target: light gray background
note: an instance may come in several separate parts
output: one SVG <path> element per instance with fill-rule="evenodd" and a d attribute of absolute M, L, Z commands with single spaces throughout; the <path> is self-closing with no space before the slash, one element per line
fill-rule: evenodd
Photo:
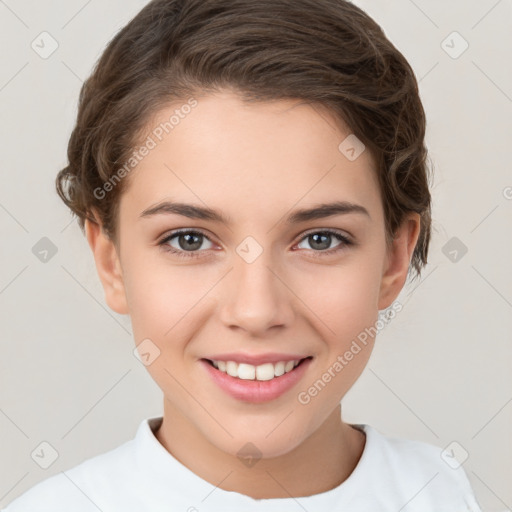
<path fill-rule="evenodd" d="M 405 288 L 399 298 L 405 308 L 378 336 L 376 349 L 365 372 L 343 402 L 347 421 L 372 424 L 386 434 L 427 441 L 444 448 L 454 441 L 470 455 L 463 465 L 485 512 L 512 509 L 512 371 L 512 283 L 511 260 L 512 178 L 510 161 L 512 100 L 511 41 L 512 2 L 508 0 L 456 1 L 429 0 L 357 0 L 357 4 L 373 16 L 414 67 L 428 119 L 427 143 L 435 166 L 434 205 L 434 231 L 428 266 L 421 281 Z M 79 88 L 108 41 L 146 2 L 142 0 L 0 0 L 0 41 L 3 53 L 0 74 L 0 133 L 1 141 L 0 222 L 2 250 L 0 256 L 0 507 L 45 478 L 132 438 L 142 418 L 162 414 L 161 392 L 134 355 L 130 320 L 108 310 L 87 242 L 54 191 L 55 174 L 66 164 L 66 146 L 75 118 Z M 45 30 L 60 44 L 50 58 L 42 59 L 30 45 Z M 44 440 L 58 451 L 58 459 L 44 470 L 30 456 Z M 31 249 L 43 237 L 47 236 L 59 251 L 44 264 Z M 467 253 L 455 263 L 446 254 L 454 236 L 467 247 Z M 464 42 L 451 32 L 457 31 L 470 45 L 458 58 L 452 58 Z"/>

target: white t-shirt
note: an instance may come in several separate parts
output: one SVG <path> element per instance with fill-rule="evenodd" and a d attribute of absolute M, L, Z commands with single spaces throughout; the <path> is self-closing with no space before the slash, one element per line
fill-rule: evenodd
<path fill-rule="evenodd" d="M 441 449 L 422 442 L 387 437 L 368 425 L 353 425 L 366 433 L 366 441 L 362 456 L 350 477 L 334 489 L 307 497 L 256 499 L 236 492 L 223 490 L 202 479 L 174 458 L 160 443 L 154 434 L 163 417 L 152 417 L 142 421 L 134 438 L 114 449 L 88 459 L 70 469 L 49 477 L 32 487 L 8 505 L 4 512 L 188 512 L 225 511 L 240 512 L 318 512 L 322 511 L 381 512 L 481 512 L 462 466 L 452 469 L 441 457 Z"/>

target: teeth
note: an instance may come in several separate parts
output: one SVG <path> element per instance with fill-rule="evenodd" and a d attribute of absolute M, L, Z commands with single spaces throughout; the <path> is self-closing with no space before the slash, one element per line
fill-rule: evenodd
<path fill-rule="evenodd" d="M 233 361 L 212 361 L 214 367 L 223 372 L 231 376 L 244 380 L 256 380 L 263 381 L 273 379 L 291 371 L 297 366 L 300 360 L 294 360 L 290 361 L 281 361 L 274 364 L 272 363 L 267 363 L 256 366 L 244 363 L 239 364 Z"/>
<path fill-rule="evenodd" d="M 255 370 L 256 380 L 270 380 L 274 378 L 275 374 L 275 369 L 273 364 L 271 363 L 266 363 L 255 367 Z"/>
<path fill-rule="evenodd" d="M 280 376 L 284 374 L 285 372 L 285 363 L 283 362 L 279 362 L 275 364 L 274 369 L 274 375 L 276 376 Z"/>
<path fill-rule="evenodd" d="M 233 377 L 238 377 L 238 365 L 237 363 L 232 361 L 228 361 L 227 363 L 226 361 L 226 370 L 227 374 Z"/>
<path fill-rule="evenodd" d="M 284 368 L 285 373 L 288 372 L 292 369 L 293 369 L 295 365 L 295 361 L 287 361 Z"/>
<path fill-rule="evenodd" d="M 246 380 L 253 380 L 255 377 L 256 372 L 256 368 L 252 365 L 247 364 L 243 363 L 239 363 L 241 364 L 238 364 L 238 378 Z"/>

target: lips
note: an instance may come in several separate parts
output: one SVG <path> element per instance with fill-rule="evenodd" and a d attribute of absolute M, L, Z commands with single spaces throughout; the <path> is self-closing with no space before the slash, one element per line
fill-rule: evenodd
<path fill-rule="evenodd" d="M 236 358 L 242 362 L 233 361 L 234 354 L 230 354 L 228 359 L 221 359 L 219 355 L 212 359 L 203 359 L 199 360 L 215 384 L 230 396 L 243 401 L 257 403 L 269 401 L 277 398 L 293 387 L 302 377 L 313 360 L 312 356 L 300 356 L 296 359 L 289 359 L 290 355 L 276 354 L 271 355 L 276 359 L 276 363 L 269 363 L 267 354 L 267 361 L 257 366 L 245 362 L 248 358 L 239 354 Z M 286 360 L 293 364 L 297 361 L 296 365 L 281 375 L 275 376 L 276 367 L 280 371 L 280 363 Z M 236 377 L 214 366 L 214 360 L 218 365 L 225 362 L 227 370 L 229 364 L 232 373 L 234 373 L 233 367 L 237 370 Z M 264 366 L 260 374 L 261 379 L 257 378 L 256 371 L 259 366 Z M 251 357 L 252 361 L 262 361 L 261 357 Z M 270 364 L 274 372 L 274 376 L 270 378 L 270 368 Z M 240 378 L 240 371 L 243 373 Z M 254 378 L 252 372 L 254 368 Z"/>

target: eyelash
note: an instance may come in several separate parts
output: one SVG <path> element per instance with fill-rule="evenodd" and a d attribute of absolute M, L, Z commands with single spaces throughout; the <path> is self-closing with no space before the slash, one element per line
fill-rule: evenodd
<path fill-rule="evenodd" d="M 164 237 L 158 244 L 161 248 L 163 250 L 182 258 L 190 258 L 201 257 L 200 253 L 204 251 L 188 251 L 178 250 L 168 245 L 168 242 L 172 239 L 181 234 L 187 234 L 200 235 L 210 241 L 210 239 L 203 231 L 188 229 L 174 231 Z M 321 257 L 334 254 L 356 244 L 347 237 L 336 231 L 329 229 L 324 230 L 320 230 L 307 232 L 298 242 L 299 244 L 305 239 L 314 234 L 327 234 L 332 235 L 342 243 L 332 249 L 326 250 L 313 251 L 314 257 Z"/>

